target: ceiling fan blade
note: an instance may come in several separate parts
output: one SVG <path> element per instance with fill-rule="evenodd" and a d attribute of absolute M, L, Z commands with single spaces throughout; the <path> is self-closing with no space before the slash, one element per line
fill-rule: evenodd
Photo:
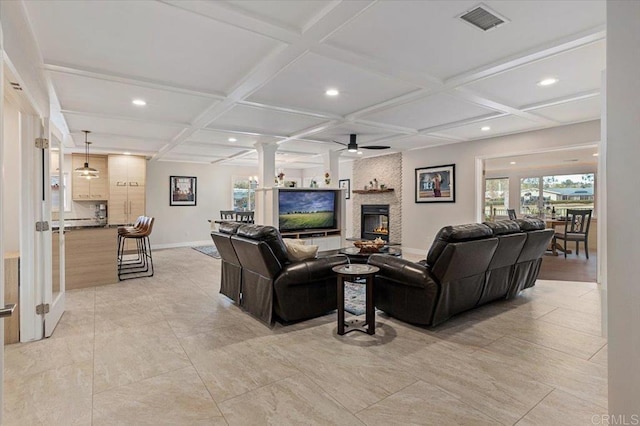
<path fill-rule="evenodd" d="M 343 146 L 347 146 L 347 144 L 334 140 L 331 141 L 338 144 L 339 144 Z"/>
<path fill-rule="evenodd" d="M 369 146 L 361 146 L 360 148 L 364 149 L 379 150 L 389 149 L 390 147 L 391 146 L 377 145 L 371 145 Z"/>

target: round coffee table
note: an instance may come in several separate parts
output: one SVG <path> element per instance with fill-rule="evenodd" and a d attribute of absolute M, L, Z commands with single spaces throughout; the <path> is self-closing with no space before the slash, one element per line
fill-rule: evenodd
<path fill-rule="evenodd" d="M 350 264 L 346 265 L 337 265 L 331 269 L 338 274 L 337 280 L 338 316 L 338 335 L 343 335 L 349 332 L 354 331 L 364 332 L 370 335 L 375 334 L 375 318 L 374 295 L 374 286 L 373 279 L 375 273 L 379 272 L 379 268 L 375 266 L 364 264 Z M 345 324 L 344 297 L 344 282 L 352 282 L 359 279 L 365 280 L 366 289 L 366 321 L 364 325 L 367 326 L 366 330 L 353 327 L 346 331 L 344 327 L 352 327 L 348 324 Z"/>
<path fill-rule="evenodd" d="M 391 256 L 402 257 L 402 251 L 399 247 L 385 246 L 375 253 L 361 253 L 359 248 L 352 246 L 350 247 L 342 248 L 338 250 L 338 253 L 345 255 L 349 258 L 351 262 L 356 263 L 367 263 L 369 257 L 373 254 L 382 254 Z"/>

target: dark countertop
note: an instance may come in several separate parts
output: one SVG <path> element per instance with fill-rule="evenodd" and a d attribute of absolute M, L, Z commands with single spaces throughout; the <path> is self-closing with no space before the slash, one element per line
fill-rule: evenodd
<path fill-rule="evenodd" d="M 96 229 L 94 228 L 116 228 L 120 225 L 110 225 L 105 221 L 98 221 L 94 219 L 66 219 L 64 229 L 67 230 Z M 59 230 L 59 221 L 51 221 L 51 227 L 53 231 Z"/>

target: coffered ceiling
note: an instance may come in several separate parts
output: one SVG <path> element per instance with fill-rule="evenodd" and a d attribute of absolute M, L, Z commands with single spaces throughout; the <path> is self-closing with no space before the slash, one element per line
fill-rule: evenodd
<path fill-rule="evenodd" d="M 152 1 L 23 1 L 53 96 L 53 117 L 73 134 L 72 150 L 82 148 L 82 129 L 92 130 L 93 152 L 128 152 L 149 155 L 153 161 L 181 161 L 249 165 L 256 165 L 255 143 L 278 143 L 278 166 L 306 168 L 322 164 L 322 152 L 341 149 L 334 141 L 347 142 L 349 133 L 358 133 L 360 145 L 383 144 L 391 146 L 387 153 L 472 140 L 596 119 L 600 116 L 601 73 L 605 66 L 605 1 L 486 1 L 482 4 L 509 22 L 485 33 L 457 17 L 480 4 L 476 1 Z M 543 87 L 536 83 L 553 76 L 559 82 Z M 324 93 L 332 87 L 341 93 L 332 97 Z M 146 101 L 145 107 L 132 105 L 134 98 Z M 381 153 L 364 149 L 363 157 Z M 360 157 L 345 151 L 342 158 Z"/>

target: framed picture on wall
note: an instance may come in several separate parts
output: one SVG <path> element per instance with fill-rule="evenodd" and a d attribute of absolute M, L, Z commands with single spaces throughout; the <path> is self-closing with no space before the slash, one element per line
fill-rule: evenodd
<path fill-rule="evenodd" d="M 340 180 L 339 181 L 339 188 L 344 189 L 346 189 L 345 194 L 345 199 L 350 199 L 350 179 L 342 179 Z"/>
<path fill-rule="evenodd" d="M 170 206 L 196 206 L 197 196 L 197 177 L 177 176 L 170 176 Z"/>
<path fill-rule="evenodd" d="M 444 202 L 455 202 L 455 164 L 418 168 L 415 169 L 415 203 L 421 203 Z"/>

